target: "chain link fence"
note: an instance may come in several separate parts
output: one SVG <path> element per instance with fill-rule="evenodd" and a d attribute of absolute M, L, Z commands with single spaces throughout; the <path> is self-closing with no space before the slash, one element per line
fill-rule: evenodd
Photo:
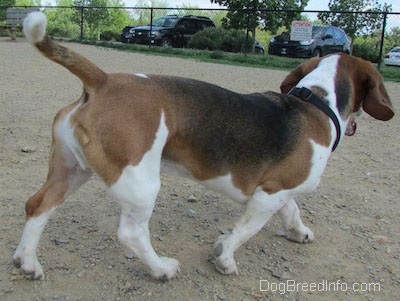
<path fill-rule="evenodd" d="M 78 6 L 39 6 L 41 10 L 45 12 L 48 18 L 48 29 L 51 35 L 61 37 L 83 39 L 99 39 L 119 41 L 120 33 L 125 26 L 135 26 L 151 24 L 153 19 L 166 15 L 195 15 L 206 16 L 213 20 L 217 27 L 221 27 L 229 10 L 224 8 L 210 9 L 176 8 L 123 7 L 100 7 Z M 251 16 L 261 13 L 267 14 L 281 14 L 285 18 L 291 21 L 299 17 L 303 20 L 313 22 L 333 25 L 341 28 L 352 38 L 354 54 L 363 57 L 379 64 L 385 53 L 395 46 L 400 46 L 400 12 L 341 12 L 319 11 L 282 11 L 263 9 L 240 10 L 246 13 L 249 21 Z M 257 29 L 254 37 L 268 49 L 269 40 L 278 32 L 271 32 L 265 23 L 265 30 Z M 6 24 L 6 7 L 0 7 L 0 24 Z"/>

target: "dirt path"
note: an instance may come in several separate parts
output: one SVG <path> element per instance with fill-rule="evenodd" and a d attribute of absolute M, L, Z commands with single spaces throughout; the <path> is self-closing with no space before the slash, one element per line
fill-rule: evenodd
<path fill-rule="evenodd" d="M 241 248 L 236 254 L 240 276 L 221 276 L 214 268 L 211 252 L 213 243 L 220 233 L 230 227 L 242 212 L 242 208 L 231 201 L 190 181 L 171 177 L 163 177 L 163 185 L 151 223 L 152 240 L 157 252 L 177 258 L 181 263 L 181 272 L 177 278 L 166 283 L 151 280 L 143 265 L 126 253 L 116 237 L 119 217 L 119 205 L 107 195 L 98 179 L 94 178 L 64 203 L 54 215 L 45 230 L 39 248 L 39 260 L 43 265 L 46 276 L 45 281 L 26 281 L 12 265 L 12 254 L 18 243 L 24 223 L 24 204 L 27 198 L 40 187 L 46 177 L 51 125 L 55 113 L 62 107 L 77 99 L 81 93 L 81 83 L 63 68 L 44 58 L 22 39 L 14 42 L 0 38 L 1 93 L 0 116 L 1 141 L 0 146 L 0 300 L 7 300 L 398 300 L 400 296 L 400 187 L 400 122 L 399 115 L 387 123 L 379 122 L 366 115 L 360 122 L 356 136 L 345 139 L 330 160 L 321 185 L 317 191 L 298 200 L 305 223 L 313 229 L 317 238 L 314 243 L 307 245 L 292 243 L 273 235 L 280 225 L 278 218 L 273 218 L 260 233 Z M 179 59 L 121 52 L 75 44 L 67 44 L 109 72 L 154 73 L 178 75 L 212 82 L 239 92 L 276 91 L 287 72 L 219 65 Z M 387 87 L 395 107 L 399 108 L 400 84 L 388 82 Z"/>

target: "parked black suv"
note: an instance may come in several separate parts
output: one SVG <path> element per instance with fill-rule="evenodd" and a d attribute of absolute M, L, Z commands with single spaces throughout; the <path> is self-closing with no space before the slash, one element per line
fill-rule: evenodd
<path fill-rule="evenodd" d="M 320 57 L 329 54 L 329 53 L 340 52 L 350 53 L 350 41 L 344 31 L 336 27 L 327 25 L 318 25 L 314 24 L 312 30 L 312 36 L 310 40 L 300 41 L 294 41 L 290 40 L 290 32 L 285 32 L 271 39 L 269 46 L 268 53 L 274 55 L 309 58 L 315 56 Z"/>
<path fill-rule="evenodd" d="M 152 25 L 134 27 L 130 26 L 126 26 L 123 30 L 120 38 L 121 42 L 126 43 L 149 44 L 167 47 L 185 47 L 190 38 L 197 32 L 208 27 L 215 27 L 215 24 L 207 17 L 187 15 L 187 16 L 168 15 L 153 20 Z"/>

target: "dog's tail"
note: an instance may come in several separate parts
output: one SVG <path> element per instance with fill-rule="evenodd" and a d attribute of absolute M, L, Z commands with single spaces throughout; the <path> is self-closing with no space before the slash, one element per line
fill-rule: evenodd
<path fill-rule="evenodd" d="M 49 37 L 46 33 L 47 20 L 45 15 L 40 12 L 31 12 L 25 19 L 23 23 L 23 31 L 25 36 L 30 43 L 34 44 L 39 51 L 46 57 L 63 66 L 82 80 L 86 92 L 96 89 L 103 84 L 107 77 L 106 73 L 87 59 L 74 51 L 60 45 Z"/>

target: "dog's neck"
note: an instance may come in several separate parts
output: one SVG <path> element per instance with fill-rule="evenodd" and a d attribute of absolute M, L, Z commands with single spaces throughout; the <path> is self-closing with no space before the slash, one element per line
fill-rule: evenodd
<path fill-rule="evenodd" d="M 336 138 L 334 143 L 332 147 L 332 152 L 335 150 L 339 143 L 341 136 L 341 129 L 339 121 L 336 115 L 330 107 L 326 101 L 319 97 L 309 89 L 304 87 L 299 88 L 294 86 L 288 93 L 314 105 L 321 110 L 331 119 L 334 124 L 336 131 Z"/>

